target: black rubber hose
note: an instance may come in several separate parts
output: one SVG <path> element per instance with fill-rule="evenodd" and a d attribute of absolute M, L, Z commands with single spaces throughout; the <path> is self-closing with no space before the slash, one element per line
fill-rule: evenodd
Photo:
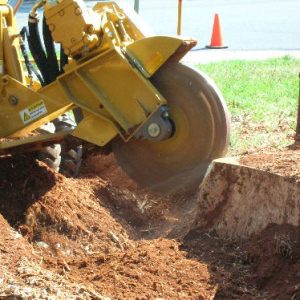
<path fill-rule="evenodd" d="M 50 73 L 49 75 L 51 82 L 54 81 L 59 74 L 59 69 L 57 57 L 55 52 L 55 48 L 53 40 L 48 25 L 47 25 L 45 17 L 43 17 L 43 37 L 46 51 L 47 55 L 47 61 L 48 69 Z"/>
<path fill-rule="evenodd" d="M 64 66 L 68 63 L 68 57 L 64 52 L 64 50 L 61 44 L 60 51 L 60 74 L 64 73 L 64 68 L 63 70 Z"/>
<path fill-rule="evenodd" d="M 24 26 L 20 32 L 21 39 L 20 40 L 20 47 L 22 54 L 24 58 L 25 65 L 27 69 L 29 77 L 32 78 L 33 76 L 33 71 L 31 67 L 30 61 L 28 55 L 25 45 L 26 33 L 26 27 Z"/>
<path fill-rule="evenodd" d="M 24 58 L 26 69 L 27 67 L 28 74 L 30 78 L 32 78 L 34 73 L 42 85 L 44 85 L 44 81 L 42 77 L 38 71 L 34 68 L 29 59 L 29 58 L 25 44 L 25 39 L 29 40 L 28 39 L 29 34 L 27 28 L 24 26 L 20 32 L 21 39 L 20 44 L 21 51 Z"/>
<path fill-rule="evenodd" d="M 28 40 L 29 48 L 33 57 L 38 68 L 41 73 L 44 80 L 44 85 L 46 85 L 51 82 L 51 80 L 49 76 L 50 73 L 48 69 L 47 58 L 44 50 L 42 44 L 38 28 L 38 24 L 37 19 L 30 16 L 29 17 L 28 25 L 29 31 L 29 36 Z"/>

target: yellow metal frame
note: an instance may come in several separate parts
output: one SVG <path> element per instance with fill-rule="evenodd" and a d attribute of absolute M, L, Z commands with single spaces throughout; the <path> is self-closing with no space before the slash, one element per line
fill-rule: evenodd
<path fill-rule="evenodd" d="M 149 78 L 169 59 L 183 43 L 182 39 L 177 38 L 173 37 L 159 36 L 154 36 L 138 40 L 131 44 L 126 47 L 126 52 L 130 59 L 134 62 L 145 77 Z"/>
<path fill-rule="evenodd" d="M 49 85 L 38 88 L 39 84 L 28 85 L 19 56 L 19 38 L 14 15 L 11 7 L 4 3 L 0 4 L 0 138 L 9 137 L 23 137 L 16 145 L 32 143 L 32 139 L 23 138 L 32 131 L 69 110 L 79 106 L 82 110 L 84 117 L 74 131 L 69 133 L 75 136 L 100 146 L 104 146 L 118 134 L 127 142 L 154 112 L 167 102 L 151 83 L 148 79 L 181 48 L 185 41 L 179 38 L 157 36 L 151 37 L 145 37 L 135 24 L 115 2 L 103 2 L 96 4 L 92 12 L 87 12 L 95 18 L 100 26 L 93 26 L 87 16 L 80 15 L 85 8 L 80 0 L 63 0 L 54 7 L 46 3 L 44 16 L 51 16 L 47 21 L 54 40 L 59 37 L 56 41 L 68 46 L 66 53 L 70 56 L 69 64 L 65 67 L 65 72 Z M 0 150 L 13 148 L 11 144 L 2 141 Z M 66 31 L 62 24 L 72 24 L 73 28 L 71 32 Z M 76 42 L 76 47 L 70 47 L 70 39 Z M 88 39 L 93 36 L 97 38 L 95 43 Z M 81 22 L 75 23 L 77 16 L 81 17 Z M 36 137 L 33 141 L 37 142 L 40 138 Z M 45 140 L 45 136 L 41 136 L 40 140 Z M 65 21 L 60 23 L 60 19 Z"/>

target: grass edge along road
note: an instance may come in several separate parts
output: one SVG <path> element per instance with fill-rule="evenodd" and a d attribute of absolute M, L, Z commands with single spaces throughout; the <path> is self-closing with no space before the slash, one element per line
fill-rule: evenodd
<path fill-rule="evenodd" d="M 295 132 L 298 100 L 299 81 L 298 76 L 300 69 L 300 60 L 287 56 L 266 60 L 248 61 L 238 60 L 196 65 L 196 67 L 210 76 L 216 83 L 224 97 L 230 111 L 232 127 L 229 155 L 235 155 L 253 151 L 262 148 L 280 148 L 288 145 L 293 142 L 293 136 Z"/>

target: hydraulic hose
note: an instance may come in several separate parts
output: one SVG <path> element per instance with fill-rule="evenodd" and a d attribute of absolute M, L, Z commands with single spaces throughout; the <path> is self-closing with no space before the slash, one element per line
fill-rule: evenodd
<path fill-rule="evenodd" d="M 21 39 L 20 44 L 21 51 L 24 58 L 26 68 L 27 68 L 29 78 L 33 78 L 33 73 L 34 73 L 42 85 L 44 85 L 44 81 L 42 77 L 38 71 L 34 68 L 29 59 L 29 58 L 25 44 L 25 40 L 27 37 L 27 41 L 28 39 L 29 34 L 27 28 L 24 26 L 20 32 Z"/>
<path fill-rule="evenodd" d="M 47 62 L 49 73 L 50 71 L 49 76 L 51 81 L 54 81 L 59 74 L 59 69 L 57 57 L 55 52 L 55 48 L 53 40 L 48 25 L 47 25 L 45 17 L 43 17 L 43 35 L 45 47 L 47 55 Z"/>
<path fill-rule="evenodd" d="M 41 40 L 38 28 L 38 21 L 37 17 L 33 16 L 30 13 L 28 23 L 29 32 L 29 36 L 28 40 L 29 48 L 37 66 L 41 73 L 44 80 L 44 85 L 46 85 L 51 82 L 51 76 L 48 69 L 47 59 Z"/>
<path fill-rule="evenodd" d="M 64 52 L 64 50 L 61 44 L 60 51 L 60 74 L 64 73 L 64 68 L 63 70 L 64 66 L 68 63 L 68 57 Z"/>

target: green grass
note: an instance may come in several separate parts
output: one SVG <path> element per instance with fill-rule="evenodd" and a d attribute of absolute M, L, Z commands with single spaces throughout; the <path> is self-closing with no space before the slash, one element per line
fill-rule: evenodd
<path fill-rule="evenodd" d="M 231 154 L 237 154 L 259 148 L 268 147 L 282 147 L 292 142 L 293 131 L 296 124 L 296 115 L 298 100 L 298 93 L 299 85 L 298 74 L 300 71 L 300 60 L 285 56 L 285 57 L 260 61 L 231 61 L 197 65 L 198 68 L 209 75 L 215 81 L 222 93 L 227 103 L 232 119 Z"/>

